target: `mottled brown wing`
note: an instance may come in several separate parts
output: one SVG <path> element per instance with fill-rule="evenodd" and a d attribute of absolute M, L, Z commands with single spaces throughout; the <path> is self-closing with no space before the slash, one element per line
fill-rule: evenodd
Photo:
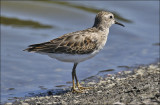
<path fill-rule="evenodd" d="M 71 36 L 66 35 L 66 37 L 64 34 L 64 36 L 54 39 L 48 42 L 37 44 L 30 45 L 29 48 L 25 49 L 27 51 L 32 52 L 36 52 L 53 53 L 57 53 L 74 54 L 88 54 L 93 52 L 96 48 L 96 44 L 95 40 L 94 42 L 88 37 L 84 37 L 80 38 L 79 39 L 80 35 L 69 35 Z"/>
<path fill-rule="evenodd" d="M 72 36 L 71 39 L 66 40 L 61 43 L 55 50 L 56 53 L 60 53 L 73 54 L 88 54 L 93 52 L 96 48 L 96 44 L 95 40 L 94 43 L 90 38 L 86 37 L 84 37 L 79 39 L 76 37 L 80 37 L 78 35 L 73 38 Z"/>

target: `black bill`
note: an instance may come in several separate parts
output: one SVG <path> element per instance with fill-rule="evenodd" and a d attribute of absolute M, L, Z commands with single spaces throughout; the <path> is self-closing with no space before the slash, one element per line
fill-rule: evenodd
<path fill-rule="evenodd" d="M 124 25 L 116 21 L 115 20 L 115 24 L 122 25 L 120 26 L 126 27 Z"/>

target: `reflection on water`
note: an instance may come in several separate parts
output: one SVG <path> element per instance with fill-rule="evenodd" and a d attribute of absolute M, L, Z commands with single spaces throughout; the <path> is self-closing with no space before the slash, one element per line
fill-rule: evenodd
<path fill-rule="evenodd" d="M 160 46 L 160 43 L 153 43 L 153 45 L 158 46 Z"/>
<path fill-rule="evenodd" d="M 51 89 L 64 88 L 71 85 L 71 71 L 73 64 L 69 63 L 60 62 L 47 56 L 42 55 L 33 53 L 23 52 L 23 51 L 28 45 L 38 43 L 44 42 L 50 40 L 66 33 L 84 29 L 89 27 L 93 25 L 95 16 L 98 11 L 103 10 L 108 10 L 115 13 L 117 19 L 126 26 L 125 28 L 114 25 L 111 27 L 109 36 L 107 44 L 105 47 L 97 56 L 90 60 L 80 63 L 77 68 L 77 73 L 79 80 L 94 79 L 96 74 L 100 75 L 109 73 L 109 74 L 118 72 L 127 69 L 131 66 L 135 66 L 137 64 L 146 64 L 154 62 L 158 58 L 159 44 L 159 12 L 158 5 L 157 1 L 134 1 L 130 2 L 126 1 L 122 2 L 118 1 L 117 2 L 107 1 L 70 1 L 66 2 L 56 1 L 51 1 L 46 1 L 2 1 L 1 6 L 1 62 L 1 78 L 2 82 L 1 83 L 2 89 L 1 93 L 3 102 L 11 100 L 24 95 L 38 91 Z"/>
<path fill-rule="evenodd" d="M 102 73 L 112 71 L 114 71 L 114 69 L 108 69 L 106 70 L 102 70 L 97 73 L 98 76 L 101 72 Z"/>
<path fill-rule="evenodd" d="M 0 24 L 5 25 L 7 25 L 15 27 L 24 27 L 39 28 L 52 28 L 52 26 L 48 25 L 41 24 L 38 22 L 33 21 L 29 20 L 22 20 L 15 18 L 10 18 L 2 16 L 0 17 L 1 19 Z"/>

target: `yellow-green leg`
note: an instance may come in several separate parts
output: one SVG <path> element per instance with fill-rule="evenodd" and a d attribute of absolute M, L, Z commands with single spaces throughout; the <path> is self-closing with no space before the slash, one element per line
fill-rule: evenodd
<path fill-rule="evenodd" d="M 76 68 L 78 64 L 79 63 L 74 63 L 74 64 L 72 72 L 72 79 L 73 85 L 72 92 L 84 92 L 81 90 L 87 89 L 91 89 L 91 87 L 84 87 L 80 86 L 79 82 L 77 78 L 76 72 Z M 75 86 L 74 79 L 75 77 L 76 81 L 76 85 L 76 86 Z M 76 89 L 76 87 L 77 85 L 77 87 L 79 90 Z"/>
<path fill-rule="evenodd" d="M 72 84 L 73 82 L 72 92 L 78 92 L 79 93 L 83 91 L 81 91 L 76 89 L 75 83 L 74 80 L 76 72 L 76 67 L 78 64 L 79 63 L 74 63 L 74 65 L 72 71 Z"/>

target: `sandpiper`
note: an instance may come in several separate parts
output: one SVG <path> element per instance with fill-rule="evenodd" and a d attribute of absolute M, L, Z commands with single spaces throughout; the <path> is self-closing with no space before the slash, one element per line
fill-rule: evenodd
<path fill-rule="evenodd" d="M 89 89 L 86 87 L 81 87 L 79 83 L 76 74 L 76 68 L 78 64 L 79 63 L 86 60 L 91 58 L 95 56 L 104 46 L 107 40 L 107 39 L 109 32 L 109 28 L 110 28 L 112 24 L 116 24 L 120 25 L 124 27 L 124 25 L 116 21 L 115 22 L 114 16 L 111 12 L 103 11 L 101 11 L 96 15 L 94 24 L 92 27 L 85 30 L 78 31 L 65 34 L 59 37 L 44 43 L 30 45 L 29 48 L 25 49 L 24 51 L 40 53 L 41 54 L 45 54 L 60 61 L 67 62 L 73 62 L 74 64 L 72 71 L 72 80 L 73 84 L 72 91 L 75 92 L 82 92 L 83 89 Z M 76 85 L 74 81 L 74 80 L 76 80 Z"/>

